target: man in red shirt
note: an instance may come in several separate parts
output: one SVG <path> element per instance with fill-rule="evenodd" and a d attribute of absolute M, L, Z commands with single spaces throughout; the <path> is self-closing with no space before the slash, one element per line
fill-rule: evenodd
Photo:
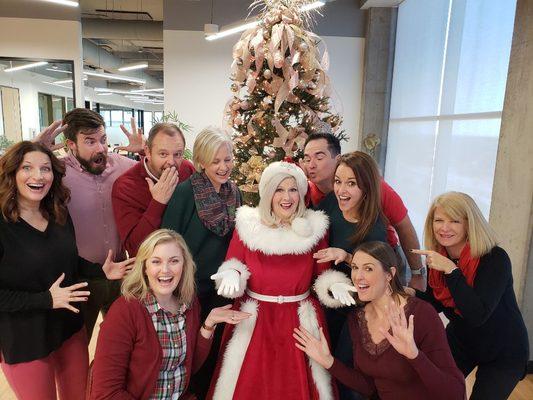
<path fill-rule="evenodd" d="M 193 164 L 189 161 L 183 159 L 185 147 L 185 138 L 181 130 L 173 123 L 159 123 L 154 125 L 150 131 L 144 150 L 146 156 L 116 180 L 112 190 L 112 201 L 114 215 L 120 238 L 130 257 L 135 256 L 140 245 L 147 235 L 160 227 L 162 216 L 177 184 L 186 180 L 195 172 Z"/>
<path fill-rule="evenodd" d="M 407 259 L 412 275 L 410 285 L 421 290 L 425 290 L 426 281 L 421 258 L 409 250 L 419 248 L 419 243 L 416 232 L 409 217 L 407 209 L 399 196 L 383 179 L 381 185 L 381 196 L 382 210 L 389 223 L 387 230 L 387 239 L 390 245 L 396 249 L 400 244 Z M 313 133 L 308 136 L 304 149 L 304 157 L 301 164 L 309 180 L 309 201 L 312 206 L 317 206 L 327 194 L 333 191 L 334 176 L 337 163 L 341 153 L 340 142 L 336 137 L 328 133 Z"/>

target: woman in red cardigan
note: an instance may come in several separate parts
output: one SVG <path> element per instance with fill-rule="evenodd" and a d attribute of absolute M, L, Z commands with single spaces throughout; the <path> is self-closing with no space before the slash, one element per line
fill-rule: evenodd
<path fill-rule="evenodd" d="M 198 301 L 195 296 L 194 275 L 195 266 L 190 253 L 182 237 L 172 230 L 160 229 L 148 236 L 139 248 L 134 268 L 124 280 L 122 286 L 122 295 L 112 306 L 102 324 L 97 344 L 91 384 L 90 399 L 152 399 L 159 398 L 188 399 L 187 388 L 191 374 L 202 364 L 210 349 L 212 332 L 217 324 L 224 322 L 235 324 L 249 317 L 247 313 L 230 310 L 228 306 L 212 309 L 200 329 Z"/>
<path fill-rule="evenodd" d="M 349 285 L 353 282 L 357 290 L 357 296 L 361 306 L 355 308 L 348 318 L 348 325 L 352 339 L 355 369 L 348 367 L 331 355 L 324 335 L 320 329 L 320 338 L 316 338 L 302 327 L 295 329 L 296 346 L 326 369 L 342 383 L 368 397 L 377 394 L 381 400 L 403 399 L 418 400 L 463 400 L 465 396 L 465 382 L 452 357 L 441 320 L 431 305 L 405 293 L 398 278 L 397 261 L 395 253 L 387 243 L 373 241 L 363 243 L 355 250 L 351 264 L 351 281 L 339 271 L 332 271 L 316 281 L 315 288 L 320 299 L 326 299 L 330 305 L 337 300 L 329 296 L 330 284 L 335 281 Z M 326 279 L 329 285 L 322 285 L 320 279 Z"/>

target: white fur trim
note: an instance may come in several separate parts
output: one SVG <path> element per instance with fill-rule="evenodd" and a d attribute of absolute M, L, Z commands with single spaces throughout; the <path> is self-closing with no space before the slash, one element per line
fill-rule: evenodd
<path fill-rule="evenodd" d="M 235 258 L 227 260 L 221 265 L 216 273 L 232 269 L 238 271 L 240 276 L 239 281 L 239 290 L 232 295 L 221 295 L 221 296 L 232 299 L 241 297 L 243 295 L 247 285 L 247 281 L 250 276 L 250 273 L 246 265 L 241 262 Z M 222 281 L 221 279 L 215 279 L 215 286 L 217 290 L 218 290 Z"/>
<path fill-rule="evenodd" d="M 321 303 L 327 307 L 332 308 L 338 308 L 346 306 L 331 296 L 329 291 L 331 286 L 335 283 L 346 283 L 351 285 L 352 283 L 351 279 L 342 272 L 330 269 L 323 272 L 315 281 L 314 285 L 314 289 Z"/>
<path fill-rule="evenodd" d="M 319 400 L 333 400 L 333 393 L 331 377 L 328 371 L 318 364 L 318 363 L 307 357 L 309 362 L 313 379 L 319 395 Z M 309 300 L 301 301 L 298 308 L 298 313 L 300 324 L 316 338 L 320 337 L 318 321 L 315 308 Z"/>
<path fill-rule="evenodd" d="M 252 314 L 250 318 L 242 321 L 235 326 L 231 339 L 228 342 L 224 354 L 219 376 L 216 383 L 213 400 L 232 400 L 233 396 L 244 358 L 246 354 L 256 323 L 259 305 L 257 301 L 253 300 L 247 300 L 241 304 L 240 310 Z"/>
<path fill-rule="evenodd" d="M 304 254 L 310 251 L 326 233 L 329 225 L 328 217 L 321 211 L 311 210 L 307 210 L 301 220 L 296 223 L 297 229 L 293 226 L 277 227 L 276 228 L 267 226 L 261 222 L 258 209 L 247 206 L 241 206 L 236 213 L 236 228 L 240 238 L 247 247 L 253 251 L 259 251 L 267 255 Z M 302 236 L 299 228 L 306 230 L 306 228 L 302 228 L 305 222 L 309 226 L 310 234 L 307 236 Z"/>

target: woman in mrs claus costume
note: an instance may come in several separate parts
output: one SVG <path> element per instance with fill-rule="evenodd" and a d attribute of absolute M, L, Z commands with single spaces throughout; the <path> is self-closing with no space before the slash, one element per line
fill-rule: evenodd
<path fill-rule="evenodd" d="M 327 239 L 328 219 L 322 212 L 305 209 L 304 198 L 307 191 L 307 181 L 303 172 L 297 166 L 284 162 L 274 162 L 264 170 L 259 186 L 260 202 L 257 208 L 243 206 L 238 209 L 236 215 L 236 227 L 226 256 L 226 260 L 212 278 L 216 283 L 219 295 L 235 299 L 234 308 L 253 314 L 250 318 L 237 326 L 225 328 L 219 360 L 211 386 L 208 398 L 216 400 L 244 399 L 265 400 L 279 399 L 296 400 L 328 400 L 336 398 L 336 392 L 328 372 L 297 349 L 292 336 L 293 329 L 301 325 L 318 334 L 318 327 L 326 327 L 324 316 L 318 302 L 310 292 L 314 279 L 330 266 L 314 262 L 313 255 L 317 250 L 328 247 Z M 349 296 L 345 288 L 336 288 L 337 296 Z"/>

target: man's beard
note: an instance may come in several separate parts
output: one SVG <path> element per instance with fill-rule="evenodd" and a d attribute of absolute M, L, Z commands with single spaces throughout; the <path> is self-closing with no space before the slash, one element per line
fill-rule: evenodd
<path fill-rule="evenodd" d="M 90 173 L 95 175 L 99 175 L 103 173 L 106 168 L 107 160 L 107 154 L 102 152 L 103 153 L 98 153 L 93 156 L 88 160 L 86 160 L 80 157 L 78 151 L 74 155 L 79 162 L 86 171 Z M 100 161 L 99 163 L 95 162 L 98 160 Z"/>

